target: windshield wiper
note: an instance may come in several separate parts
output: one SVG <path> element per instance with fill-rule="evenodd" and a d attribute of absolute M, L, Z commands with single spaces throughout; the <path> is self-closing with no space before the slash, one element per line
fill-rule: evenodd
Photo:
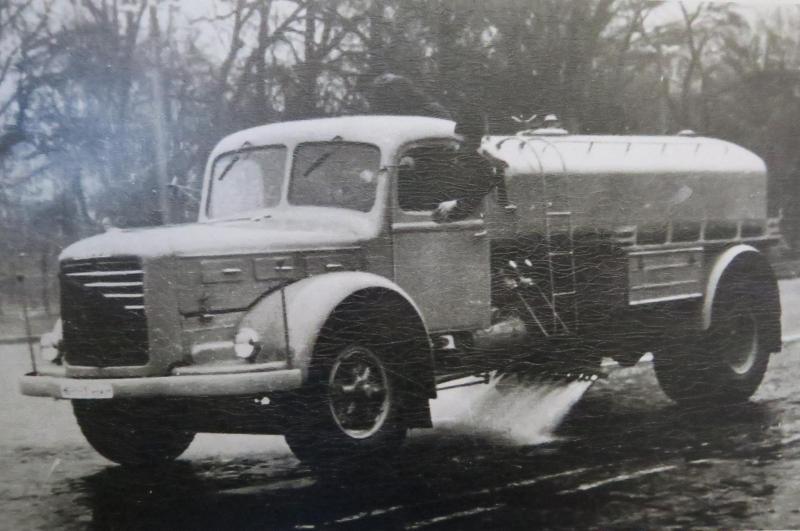
<path fill-rule="evenodd" d="M 240 159 L 238 154 L 232 157 L 230 161 L 222 171 L 216 180 L 221 181 L 232 168 Z"/>
<path fill-rule="evenodd" d="M 332 149 L 320 155 L 317 159 L 312 162 L 303 174 L 303 177 L 307 177 L 314 171 L 318 168 L 342 147 L 345 144 L 339 144 Z M 330 142 L 339 142 L 343 139 L 341 136 L 337 135 L 330 140 Z"/>
<path fill-rule="evenodd" d="M 251 146 L 250 141 L 245 141 L 235 152 L 230 161 L 221 172 L 217 179 L 219 181 L 221 181 L 241 158 L 242 151 Z"/>

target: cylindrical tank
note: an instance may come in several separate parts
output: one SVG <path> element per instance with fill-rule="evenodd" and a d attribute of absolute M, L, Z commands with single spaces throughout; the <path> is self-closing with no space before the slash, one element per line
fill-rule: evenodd
<path fill-rule="evenodd" d="M 573 231 L 615 233 L 633 226 L 641 233 L 673 225 L 729 225 L 744 221 L 757 224 L 766 221 L 766 166 L 758 156 L 740 146 L 717 139 L 689 136 L 605 136 L 541 135 L 534 133 L 507 137 L 488 137 L 483 144 L 483 151 L 507 164 L 505 183 L 508 205 L 495 204 L 486 217 L 494 237 L 512 237 L 545 231 L 546 212 L 568 212 Z"/>

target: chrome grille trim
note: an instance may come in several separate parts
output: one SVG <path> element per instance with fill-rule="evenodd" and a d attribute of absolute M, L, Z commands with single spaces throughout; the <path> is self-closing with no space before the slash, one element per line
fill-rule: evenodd
<path fill-rule="evenodd" d="M 117 276 L 142 275 L 144 271 L 140 270 L 122 270 L 120 271 L 94 271 L 71 273 L 67 273 L 66 276 L 73 277 L 94 277 Z"/>
<path fill-rule="evenodd" d="M 136 257 L 104 258 L 66 261 L 61 264 L 62 313 L 67 364 L 75 366 L 98 367 L 144 366 L 149 362 L 148 333 L 144 301 L 144 275 L 140 260 Z"/>
<path fill-rule="evenodd" d="M 143 286 L 143 282 L 93 282 L 84 284 L 85 287 L 93 288 L 120 287 L 139 287 Z"/>

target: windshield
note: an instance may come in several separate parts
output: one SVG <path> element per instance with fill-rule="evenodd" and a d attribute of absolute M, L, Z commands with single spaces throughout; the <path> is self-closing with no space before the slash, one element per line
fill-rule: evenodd
<path fill-rule="evenodd" d="M 218 218 L 249 214 L 264 208 L 277 206 L 280 201 L 285 170 L 286 152 L 285 146 L 268 146 L 231 152 L 218 157 L 214 163 L 210 185 L 207 213 L 208 218 Z"/>
<path fill-rule="evenodd" d="M 289 203 L 296 205 L 334 207 L 344 208 L 366 212 L 372 209 L 375 199 L 380 161 L 380 150 L 375 146 L 367 144 L 333 141 L 300 144 L 295 150 L 289 196 Z"/>

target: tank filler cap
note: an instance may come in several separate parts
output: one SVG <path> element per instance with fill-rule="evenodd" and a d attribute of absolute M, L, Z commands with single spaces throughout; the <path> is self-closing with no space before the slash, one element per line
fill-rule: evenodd
<path fill-rule="evenodd" d="M 529 136 L 533 135 L 544 136 L 561 136 L 569 134 L 567 130 L 562 128 L 559 118 L 554 114 L 548 114 L 542 117 L 536 114 L 526 119 L 520 116 L 511 116 L 514 122 L 521 124 L 529 125 L 531 127 L 517 132 L 517 136 Z"/>
<path fill-rule="evenodd" d="M 527 129 L 516 134 L 523 136 L 564 136 L 569 134 L 569 132 L 561 126 L 561 122 L 555 114 L 547 114 L 542 120 L 540 125 L 534 129 Z M 537 120 L 535 116 L 528 122 Z"/>
<path fill-rule="evenodd" d="M 547 114 L 544 118 L 540 127 L 533 130 L 530 134 L 544 136 L 563 136 L 569 134 L 567 130 L 562 127 L 559 118 L 554 114 Z"/>

